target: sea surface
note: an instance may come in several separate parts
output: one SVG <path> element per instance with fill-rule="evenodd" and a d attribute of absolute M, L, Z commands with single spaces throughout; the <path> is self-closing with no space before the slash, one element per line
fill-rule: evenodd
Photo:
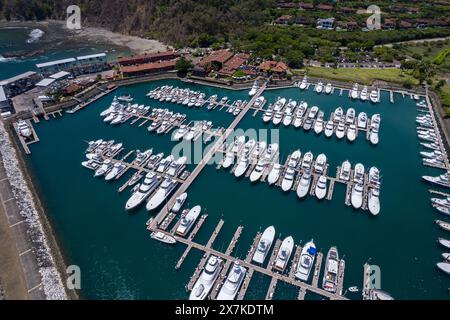
<path fill-rule="evenodd" d="M 310 150 L 315 154 L 326 153 L 330 165 L 329 174 L 334 175 L 337 166 L 347 159 L 354 165 L 360 161 L 367 169 L 375 165 L 382 171 L 381 213 L 375 218 L 367 211 L 355 210 L 345 205 L 345 185 L 336 184 L 332 201 L 318 200 L 312 196 L 300 201 L 294 191 L 287 193 L 266 183 L 252 183 L 246 178 L 237 179 L 226 169 L 217 170 L 215 165 L 207 166 L 188 189 L 188 206 L 200 205 L 209 216 L 194 240 L 205 245 L 221 217 L 226 221 L 213 246 L 224 252 L 237 227 L 243 224 L 244 230 L 234 252 L 235 256 L 244 258 L 257 231 L 275 225 L 277 237 L 292 235 L 297 243 L 303 244 L 313 238 L 318 249 L 325 254 L 331 246 L 336 246 L 346 262 L 344 289 L 353 286 L 362 287 L 363 265 L 367 261 L 381 268 L 381 287 L 398 299 L 448 299 L 449 278 L 437 270 L 435 265 L 444 251 L 436 242 L 437 237 L 450 237 L 433 223 L 436 218 L 447 220 L 430 208 L 430 185 L 420 180 L 423 174 L 437 175 L 443 171 L 422 166 L 420 154 L 421 149 L 416 134 L 415 118 L 418 113 L 413 100 L 395 93 L 395 104 L 390 104 L 388 92 L 382 92 L 380 104 L 349 100 L 346 91 L 341 97 L 338 90 L 331 96 L 292 88 L 265 91 L 263 95 L 272 103 L 280 96 L 319 106 L 325 113 L 325 119 L 338 106 L 355 108 L 357 112 L 380 113 L 382 119 L 379 145 L 373 146 L 361 134 L 354 143 L 324 136 L 291 127 L 279 127 L 281 161 L 298 148 L 304 153 Z M 99 113 L 110 105 L 114 94 L 130 93 L 138 103 L 186 113 L 189 120 L 211 120 L 215 126 L 225 126 L 233 121 L 233 116 L 222 110 L 191 109 L 178 105 L 150 100 L 144 95 L 151 89 L 165 84 L 192 88 L 210 95 L 228 96 L 231 100 L 248 99 L 247 91 L 235 91 L 185 83 L 177 80 L 165 80 L 121 88 L 77 113 L 41 122 L 35 127 L 41 142 L 31 145 L 32 155 L 27 156 L 29 166 L 68 265 L 78 265 L 81 269 L 81 297 L 88 299 L 184 299 L 188 297 L 185 287 L 203 253 L 192 249 L 179 271 L 174 268 L 185 247 L 181 244 L 170 246 L 151 240 L 145 222 L 157 212 L 146 212 L 145 207 L 130 213 L 123 208 L 131 193 L 128 189 L 119 194 L 117 190 L 133 172 L 128 172 L 120 180 L 110 183 L 93 177 L 93 172 L 81 166 L 87 141 L 101 138 L 122 141 L 126 150 L 154 148 L 154 152 L 170 152 L 175 145 L 168 136 L 148 133 L 145 127 L 127 123 L 114 127 L 103 122 Z M 245 299 L 264 299 L 271 279 L 255 272 Z M 260 113 L 254 118 L 250 110 L 237 128 L 274 129 L 272 124 L 263 124 Z M 273 299 L 296 299 L 298 292 L 295 287 L 279 282 Z M 361 294 L 347 292 L 346 296 L 352 299 L 361 299 Z M 316 294 L 307 294 L 305 299 L 321 299 Z M 15 69 L 8 61 L 7 68 Z"/>

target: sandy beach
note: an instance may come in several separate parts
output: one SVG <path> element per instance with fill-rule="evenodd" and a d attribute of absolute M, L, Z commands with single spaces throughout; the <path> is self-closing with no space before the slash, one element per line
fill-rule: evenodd
<path fill-rule="evenodd" d="M 46 33 L 41 42 L 51 44 L 57 42 L 63 42 L 88 43 L 100 45 L 111 45 L 113 50 L 117 47 L 127 48 L 132 52 L 136 54 L 147 52 L 152 52 L 165 51 L 171 47 L 159 41 L 151 39 L 147 39 L 135 36 L 126 35 L 110 31 L 104 28 L 86 26 L 82 26 L 82 30 L 70 30 L 66 28 L 65 21 L 54 20 L 38 21 L 6 21 L 2 20 L 0 23 L 0 28 L 12 28 L 16 27 L 33 28 L 37 28 L 42 30 Z"/>

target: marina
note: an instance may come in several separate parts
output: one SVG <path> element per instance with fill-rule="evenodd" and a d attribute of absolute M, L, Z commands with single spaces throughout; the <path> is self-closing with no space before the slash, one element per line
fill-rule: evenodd
<path fill-rule="evenodd" d="M 251 172 L 256 170 L 257 163 L 251 163 L 238 182 L 224 170 L 215 170 L 219 163 L 209 167 L 206 163 L 220 153 L 226 153 L 228 129 L 242 127 L 244 129 L 262 121 L 251 116 L 256 110 L 253 105 L 258 97 L 263 94 L 267 102 L 258 114 L 279 96 L 283 96 L 300 100 L 311 101 L 316 98 L 312 96 L 295 98 L 298 88 L 287 88 L 280 91 L 263 89 L 260 93 L 249 99 L 246 92 L 232 94 L 228 92 L 219 96 L 228 95 L 231 101 L 250 100 L 237 116 L 230 118 L 228 123 L 221 122 L 219 118 L 228 112 L 208 112 L 206 107 L 188 109 L 181 106 L 156 104 L 127 87 L 118 89 L 117 96 L 129 91 L 139 104 L 148 105 L 152 108 L 166 108 L 175 113 L 185 114 L 190 120 L 198 112 L 198 118 L 210 121 L 217 127 L 226 128 L 217 134 L 216 139 L 198 164 L 188 164 L 185 169 L 190 173 L 184 177 L 177 177 L 178 187 L 168 198 L 164 206 L 151 214 L 156 214 L 148 223 L 149 231 L 162 231 L 174 238 L 178 244 L 172 247 L 177 251 L 176 258 L 168 244 L 161 244 L 149 238 L 149 232 L 145 233 L 145 246 L 141 246 L 147 253 L 149 245 L 154 252 L 149 256 L 170 254 L 174 262 L 171 269 L 178 266 L 169 285 L 177 297 L 186 298 L 185 286 L 190 290 L 206 264 L 209 256 L 213 255 L 225 260 L 219 279 L 225 280 L 235 260 L 248 271 L 235 298 L 240 299 L 257 296 L 261 299 L 268 298 L 276 298 L 282 282 L 294 286 L 296 290 L 293 298 L 308 299 L 309 294 L 316 294 L 328 299 L 360 298 L 360 295 L 347 294 L 343 296 L 346 286 L 361 283 L 361 272 L 354 272 L 368 256 L 377 257 L 376 263 L 382 265 L 384 284 L 387 290 L 397 298 L 402 296 L 401 290 L 389 287 L 392 277 L 391 269 L 396 269 L 384 259 L 380 249 L 375 246 L 368 250 L 362 246 L 357 248 L 335 232 L 327 236 L 317 226 L 318 221 L 327 220 L 329 224 L 341 219 L 350 224 L 354 221 L 359 227 L 351 229 L 355 236 L 360 236 L 379 223 L 384 224 L 395 216 L 390 199 L 393 189 L 386 181 L 396 176 L 393 163 L 404 163 L 404 158 L 398 154 L 389 159 L 392 165 L 388 167 L 383 160 L 385 154 L 383 150 L 406 140 L 401 131 L 393 142 L 386 136 L 390 134 L 393 126 L 392 119 L 382 105 L 390 99 L 385 97 L 376 106 L 377 110 L 369 110 L 368 114 L 380 113 L 383 119 L 380 148 L 374 148 L 357 138 L 352 146 L 346 142 L 332 142 L 314 135 L 297 132 L 291 128 L 280 128 L 281 136 L 279 143 L 280 162 L 282 165 L 280 178 L 286 170 L 289 157 L 297 148 L 301 149 L 302 155 L 310 149 L 315 156 L 323 152 L 327 154 L 327 166 L 324 171 L 327 178 L 326 202 L 318 204 L 313 196 L 300 201 L 293 193 L 286 197 L 283 191 L 277 192 L 274 185 L 249 182 Z M 309 282 L 294 280 L 295 266 L 298 262 L 301 246 L 297 243 L 285 273 L 280 273 L 271 267 L 275 255 L 277 245 L 283 237 L 276 238 L 263 266 L 252 264 L 248 248 L 255 247 L 254 240 L 259 224 L 274 224 L 279 231 L 292 233 L 295 239 L 309 239 L 313 236 L 325 248 L 335 244 L 348 255 L 345 266 L 345 285 L 343 278 L 344 271 L 340 267 L 338 287 L 336 294 L 329 293 L 321 288 L 325 261 L 316 260 Z M 122 141 L 127 148 L 115 157 L 104 157 L 103 161 L 109 159 L 114 163 L 124 164 L 129 169 L 122 173 L 119 182 L 114 182 L 114 187 L 104 186 L 113 192 L 129 182 L 135 172 L 140 172 L 144 175 L 152 170 L 131 163 L 136 153 L 129 153 L 145 146 L 154 148 L 154 153 L 163 152 L 167 155 L 171 147 L 165 148 L 160 145 L 169 143 L 169 137 L 162 135 L 148 135 L 142 127 L 149 126 L 154 119 L 134 117 L 128 126 L 103 126 L 94 134 L 86 135 L 86 141 L 102 137 Z M 368 176 L 368 170 L 373 166 L 378 167 L 383 177 L 381 189 L 381 204 L 382 208 L 380 216 L 363 220 L 355 210 L 354 215 L 345 207 L 346 189 L 350 194 L 355 182 L 340 179 L 342 163 L 352 149 L 360 150 L 358 156 L 349 158 L 353 170 L 356 163 L 363 163 L 367 170 L 363 179 L 363 194 L 366 194 L 371 186 Z M 207 208 L 208 217 L 197 221 L 187 236 L 180 236 L 173 233 L 180 220 L 180 213 L 174 214 L 169 210 L 184 191 L 188 193 L 188 206 L 192 208 L 192 204 L 207 202 L 201 206 Z M 127 229 L 139 230 L 148 218 L 140 210 L 130 215 L 123 213 L 129 187 L 125 187 L 118 195 L 119 206 L 111 218 Z M 76 122 L 78 117 L 92 116 L 92 123 L 99 123 L 98 113 L 105 109 L 114 97 L 110 95 L 99 100 L 72 118 L 69 122 Z M 37 131 L 41 140 L 39 146 L 33 152 L 32 162 L 34 166 L 40 163 L 39 147 L 47 145 L 49 134 L 40 126 L 45 127 L 45 123 L 41 122 Z M 224 194 L 229 187 L 238 190 L 251 190 L 236 195 L 236 200 L 225 203 L 220 211 L 214 202 L 219 203 L 219 194 Z M 296 224 L 307 216 L 311 224 L 310 229 L 303 226 L 299 235 L 289 227 L 288 216 Z M 274 199 L 272 203 L 256 203 L 248 198 L 248 192 L 261 194 L 261 198 Z M 312 173 L 311 184 L 307 194 L 315 196 L 320 174 Z M 299 167 L 290 191 L 295 191 L 305 170 Z M 267 182 L 274 163 L 272 162 L 265 169 L 258 180 Z M 266 215 L 265 205 L 282 213 L 278 217 Z M 79 167 L 80 147 L 86 148 L 86 142 L 80 142 L 77 153 L 72 153 Z M 221 191 L 217 191 L 218 187 L 205 191 L 210 179 L 216 180 Z M 94 182 L 86 188 L 92 192 L 101 187 L 104 183 Z M 316 105 L 326 106 L 327 95 L 320 95 Z M 259 291 L 255 286 L 256 281 L 261 281 L 260 276 L 268 281 Z M 221 285 L 218 281 L 212 290 L 211 297 L 219 294 Z M 400 97 L 389 112 L 398 113 L 403 112 L 405 107 L 396 108 Z M 262 213 L 262 221 L 252 226 L 256 212 Z M 86 294 L 93 297 L 99 292 L 93 288 L 87 288 Z M 188 86 L 199 86 L 197 90 L 213 96 L 205 87 L 193 84 Z M 328 109 L 323 111 L 330 114 L 337 105 L 333 103 Z M 84 183 L 89 172 L 83 169 L 81 176 Z M 143 92 L 149 92 L 148 85 L 138 87 Z M 238 217 L 231 215 L 238 210 L 245 213 Z M 202 195 L 204 191 L 211 195 L 211 199 L 205 199 Z M 153 296 L 139 290 L 138 296 Z M 333 98 L 339 99 L 339 90 L 335 90 Z M 366 199 L 360 207 L 368 210 Z M 132 139 L 125 136 L 125 132 L 132 132 Z M 177 88 L 183 86 L 174 81 L 172 85 Z M 133 221 L 129 227 L 122 220 Z M 138 233 L 129 239 L 141 238 Z M 356 111 L 361 112 L 362 108 L 355 106 Z M 173 294 L 166 290 L 163 296 Z M 161 86 L 162 84 L 154 83 L 154 88 Z M 141 135 L 148 139 L 144 144 Z M 299 142 L 298 136 L 306 139 Z M 115 228 L 113 223 L 106 228 Z M 181 287 L 181 291 L 172 289 Z M 349 99 L 343 94 L 342 99 Z M 424 203 L 425 209 L 430 204 Z M 292 218 L 295 213 L 299 218 Z M 320 264 L 319 270 L 314 269 Z M 147 122 L 139 127 L 146 119 Z M 400 124 L 395 122 L 396 128 Z"/>

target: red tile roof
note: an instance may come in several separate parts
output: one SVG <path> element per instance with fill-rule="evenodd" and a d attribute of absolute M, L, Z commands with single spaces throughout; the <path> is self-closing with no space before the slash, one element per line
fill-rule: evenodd
<path fill-rule="evenodd" d="M 118 59 L 118 63 L 122 65 L 129 65 L 143 63 L 152 62 L 162 60 L 167 60 L 172 59 L 176 57 L 178 57 L 178 53 L 177 53 L 173 51 L 164 51 L 166 52 L 149 53 L 145 53 L 140 55 L 127 57 L 119 57 Z"/>
<path fill-rule="evenodd" d="M 203 67 L 213 62 L 224 63 L 230 59 L 232 56 L 233 58 L 233 53 L 226 49 L 222 49 L 222 50 L 213 51 L 213 52 L 199 62 L 198 65 Z"/>
<path fill-rule="evenodd" d="M 270 70 L 277 73 L 282 73 L 287 71 L 288 69 L 287 65 L 285 63 L 281 62 L 273 61 L 270 60 L 262 62 L 259 66 L 259 68 L 264 71 L 268 71 Z"/>
<path fill-rule="evenodd" d="M 237 54 L 230 59 L 226 62 L 224 64 L 222 68 L 219 72 L 219 73 L 227 75 L 232 75 L 236 70 L 247 62 L 250 56 L 249 54 L 241 53 L 242 54 Z"/>
<path fill-rule="evenodd" d="M 120 68 L 121 73 L 129 73 L 148 72 L 164 70 L 172 69 L 175 67 L 176 61 L 177 60 L 170 60 L 166 61 L 155 62 L 131 66 L 125 66 Z"/>

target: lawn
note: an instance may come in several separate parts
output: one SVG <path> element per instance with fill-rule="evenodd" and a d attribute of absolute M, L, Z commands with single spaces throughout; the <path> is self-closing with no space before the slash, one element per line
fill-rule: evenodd
<path fill-rule="evenodd" d="M 370 84 L 375 80 L 379 80 L 403 84 L 406 79 L 410 79 L 411 83 L 418 84 L 418 81 L 412 77 L 406 72 L 396 68 L 382 69 L 351 68 L 341 68 L 337 69 L 321 67 L 306 67 L 309 76 L 320 78 L 337 80 L 351 82 L 357 82 L 363 84 Z"/>

